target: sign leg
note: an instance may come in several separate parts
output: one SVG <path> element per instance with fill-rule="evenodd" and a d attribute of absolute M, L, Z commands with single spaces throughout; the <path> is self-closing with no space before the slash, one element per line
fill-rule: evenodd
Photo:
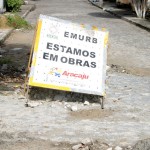
<path fill-rule="evenodd" d="M 99 100 L 101 107 L 101 109 L 104 109 L 104 101 L 105 97 L 101 96 L 100 95 Z"/>

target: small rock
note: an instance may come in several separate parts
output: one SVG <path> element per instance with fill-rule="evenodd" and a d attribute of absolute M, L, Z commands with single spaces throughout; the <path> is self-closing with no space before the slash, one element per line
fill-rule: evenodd
<path fill-rule="evenodd" d="M 0 58 L 2 58 L 2 55 L 0 55 Z"/>
<path fill-rule="evenodd" d="M 77 109 L 78 111 L 77 106 L 72 106 L 71 109 L 71 111 L 77 111 Z"/>
<path fill-rule="evenodd" d="M 84 139 L 80 142 L 84 145 L 92 145 L 93 143 L 91 139 L 90 138 L 86 138 Z"/>
<path fill-rule="evenodd" d="M 127 150 L 132 150 L 132 148 L 133 147 L 129 146 L 128 145 Z"/>
<path fill-rule="evenodd" d="M 117 146 L 113 149 L 116 150 L 122 150 L 122 148 L 118 146 Z"/>
<path fill-rule="evenodd" d="M 26 77 L 26 74 L 21 74 L 22 77 Z"/>
<path fill-rule="evenodd" d="M 7 64 L 3 64 L 1 70 L 7 70 L 8 69 L 8 65 Z"/>
<path fill-rule="evenodd" d="M 21 51 L 23 49 L 21 48 L 14 48 L 10 50 L 14 51 Z"/>
<path fill-rule="evenodd" d="M 55 108 L 56 107 L 55 104 L 51 104 L 50 106 L 51 108 Z"/>
<path fill-rule="evenodd" d="M 123 68 L 122 73 L 125 73 L 126 70 L 125 71 Z"/>
<path fill-rule="evenodd" d="M 108 150 L 112 150 L 112 146 L 111 148 L 106 149 Z"/>
<path fill-rule="evenodd" d="M 30 3 L 28 1 L 24 1 L 25 6 L 26 5 Z"/>
<path fill-rule="evenodd" d="M 22 91 L 20 89 L 16 89 L 15 92 L 15 94 L 18 94 Z"/>
<path fill-rule="evenodd" d="M 111 67 L 110 66 L 106 66 L 106 70 L 109 70 Z"/>
<path fill-rule="evenodd" d="M 85 147 L 80 150 L 90 150 L 88 146 Z"/>
<path fill-rule="evenodd" d="M 4 50 L 0 48 L 0 54 L 2 54 L 6 53 L 6 50 Z"/>
<path fill-rule="evenodd" d="M 22 95 L 21 95 L 17 98 L 20 99 L 26 99 L 26 97 Z"/>
<path fill-rule="evenodd" d="M 74 146 L 73 145 L 72 150 L 78 150 L 84 147 L 83 146 L 82 144 L 78 144 Z"/>
<path fill-rule="evenodd" d="M 27 102 L 29 103 L 25 104 L 26 107 L 30 107 L 33 108 L 38 106 L 42 104 L 41 102 Z"/>
<path fill-rule="evenodd" d="M 19 72 L 20 71 L 25 71 L 25 66 L 21 66 L 17 68 Z"/>
<path fill-rule="evenodd" d="M 64 105 L 65 108 L 71 109 L 71 105 L 69 105 L 69 104 L 65 102 Z"/>
<path fill-rule="evenodd" d="M 63 100 L 63 96 L 61 94 L 59 95 L 55 95 L 54 100 L 55 101 L 62 101 Z"/>
<path fill-rule="evenodd" d="M 90 104 L 87 100 L 86 102 L 85 100 L 84 105 L 90 105 Z"/>
<path fill-rule="evenodd" d="M 142 93 L 141 95 L 145 96 L 149 96 L 150 94 L 150 93 Z"/>

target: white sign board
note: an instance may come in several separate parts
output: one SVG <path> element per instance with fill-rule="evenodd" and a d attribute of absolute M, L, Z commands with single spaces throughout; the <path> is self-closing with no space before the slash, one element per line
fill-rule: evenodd
<path fill-rule="evenodd" d="M 105 92 L 105 85 L 106 63 L 106 55 L 108 36 L 108 32 L 98 30 L 98 28 L 94 26 L 76 24 L 58 19 L 46 16 L 40 15 L 36 34 L 36 38 L 34 46 L 34 51 L 32 59 L 31 69 L 29 79 L 29 85 L 34 86 L 56 89 L 60 90 L 71 91 L 90 94 L 100 95 L 104 96 Z"/>

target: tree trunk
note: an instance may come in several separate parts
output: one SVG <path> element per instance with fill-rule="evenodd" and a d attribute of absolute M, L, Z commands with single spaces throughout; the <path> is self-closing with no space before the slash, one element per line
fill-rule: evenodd
<path fill-rule="evenodd" d="M 131 0 L 133 6 L 138 17 L 141 18 L 145 18 L 147 9 L 147 1 L 149 0 Z"/>

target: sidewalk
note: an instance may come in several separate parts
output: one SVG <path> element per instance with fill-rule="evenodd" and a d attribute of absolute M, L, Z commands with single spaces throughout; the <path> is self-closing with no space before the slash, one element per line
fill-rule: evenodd
<path fill-rule="evenodd" d="M 21 6 L 21 11 L 17 13 L 23 18 L 25 18 L 30 12 L 34 10 L 36 6 L 35 6 L 34 2 L 28 1 L 28 3 L 24 5 Z M 12 28 L 8 28 L 10 29 L 0 29 L 0 44 L 2 44 L 5 40 L 12 32 L 14 29 Z"/>
<path fill-rule="evenodd" d="M 133 24 L 142 28 L 148 31 L 150 31 L 150 20 L 137 18 L 135 13 L 133 13 L 133 11 L 131 9 L 127 8 L 118 8 L 115 3 L 109 2 L 108 1 L 104 2 L 104 4 L 102 5 L 97 2 L 93 2 L 89 0 L 92 4 L 104 10 L 105 11 L 110 13 L 111 14 L 112 14 L 117 17 L 121 18 L 121 19 Z"/>

